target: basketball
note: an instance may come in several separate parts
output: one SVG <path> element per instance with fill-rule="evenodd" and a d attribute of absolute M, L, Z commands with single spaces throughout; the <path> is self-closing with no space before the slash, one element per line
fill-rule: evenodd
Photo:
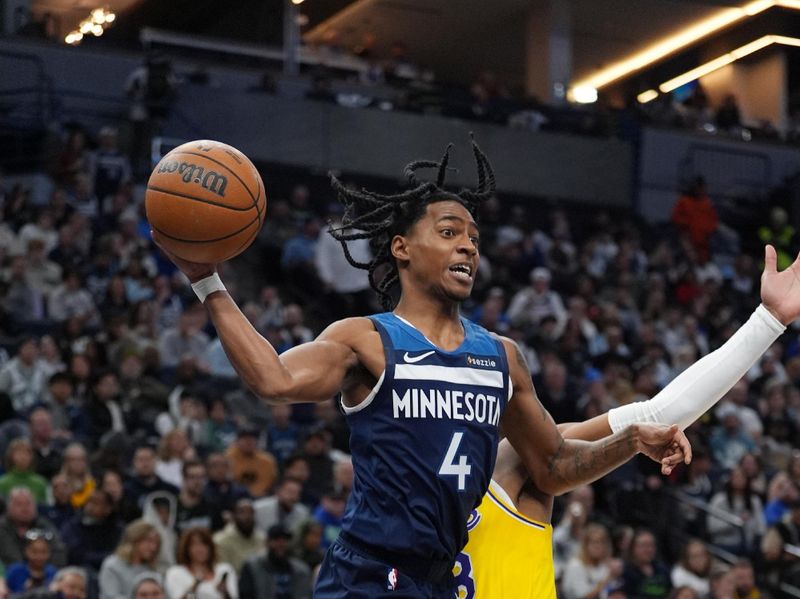
<path fill-rule="evenodd" d="M 263 182 L 256 168 L 244 154 L 230 146 L 216 141 L 198 140 L 180 145 L 165 155 L 156 166 L 148 180 L 145 199 L 146 214 L 151 227 L 160 235 L 160 244 L 168 251 L 185 260 L 200 263 L 218 263 L 231 259 L 245 250 L 254 240 L 264 221 L 266 206 L 266 197 Z"/>

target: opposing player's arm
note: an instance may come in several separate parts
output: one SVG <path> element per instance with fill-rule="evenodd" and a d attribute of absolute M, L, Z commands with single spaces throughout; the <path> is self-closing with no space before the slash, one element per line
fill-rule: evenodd
<path fill-rule="evenodd" d="M 558 430 L 553 420 L 536 396 L 525 360 L 516 344 L 507 338 L 503 340 L 509 360 L 509 368 L 514 388 L 514 393 L 503 419 L 503 429 L 525 468 L 539 489 L 547 494 L 561 494 L 577 486 L 594 481 L 642 451 L 666 466 L 671 467 L 684 460 L 685 456 L 678 443 L 679 433 L 676 427 L 649 425 L 633 425 L 615 434 L 594 442 L 565 439 Z"/>
<path fill-rule="evenodd" d="M 357 362 L 357 356 L 353 348 L 358 335 L 372 329 L 367 319 L 357 318 L 335 322 L 323 331 L 316 340 L 298 346 L 279 355 L 273 347 L 251 324 L 227 292 L 218 292 L 211 295 L 204 301 L 230 362 L 248 388 L 258 396 L 272 402 L 314 402 L 327 400 L 341 390 L 348 372 Z"/>

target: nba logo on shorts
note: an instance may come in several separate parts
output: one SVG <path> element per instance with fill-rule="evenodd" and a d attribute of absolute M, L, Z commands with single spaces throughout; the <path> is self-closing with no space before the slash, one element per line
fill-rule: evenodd
<path fill-rule="evenodd" d="M 396 568 L 392 568 L 388 570 L 387 585 L 387 590 L 392 590 L 392 591 L 396 590 L 398 581 L 398 572 Z"/>

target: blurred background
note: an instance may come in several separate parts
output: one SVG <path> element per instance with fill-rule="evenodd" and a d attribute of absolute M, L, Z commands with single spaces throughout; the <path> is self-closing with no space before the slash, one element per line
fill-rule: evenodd
<path fill-rule="evenodd" d="M 184 596 L 192 567 L 229 572 L 226 585 L 204 589 L 205 597 L 308 597 L 314 569 L 337 533 L 352 480 L 347 427 L 335 403 L 268 408 L 242 388 L 187 281 L 153 248 L 143 210 L 144 187 L 151 168 L 168 150 L 190 139 L 216 139 L 241 149 L 260 168 L 268 192 L 267 221 L 253 246 L 222 270 L 224 281 L 253 324 L 280 352 L 311 339 L 331 320 L 378 310 L 365 275 L 349 266 L 326 230 L 341 214 L 326 177 L 331 170 L 350 184 L 387 192 L 397 190 L 407 161 L 436 158 L 454 141 L 453 189 L 476 184 L 468 140 L 472 131 L 497 172 L 498 197 L 481 207 L 482 264 L 472 299 L 463 306 L 464 315 L 521 343 L 540 397 L 558 422 L 590 418 L 615 406 L 652 397 L 690 364 L 721 345 L 757 307 L 764 242 L 776 245 L 781 269 L 800 251 L 800 2 L 793 0 L 355 0 L 169 0 L 1 0 L 0 5 L 0 495 L 0 559 L 6 575 L 0 594 L 61 592 L 66 597 Z M 554 552 L 561 597 L 800 598 L 800 340 L 791 327 L 718 405 L 690 429 L 695 461 L 665 480 L 646 460 L 638 460 L 556 502 Z"/>

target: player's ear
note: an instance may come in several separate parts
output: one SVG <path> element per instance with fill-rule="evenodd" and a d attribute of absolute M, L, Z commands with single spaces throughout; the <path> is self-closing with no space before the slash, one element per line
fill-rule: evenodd
<path fill-rule="evenodd" d="M 390 247 L 392 256 L 397 260 L 403 261 L 407 261 L 409 260 L 407 239 L 401 235 L 395 235 L 391 241 Z"/>

